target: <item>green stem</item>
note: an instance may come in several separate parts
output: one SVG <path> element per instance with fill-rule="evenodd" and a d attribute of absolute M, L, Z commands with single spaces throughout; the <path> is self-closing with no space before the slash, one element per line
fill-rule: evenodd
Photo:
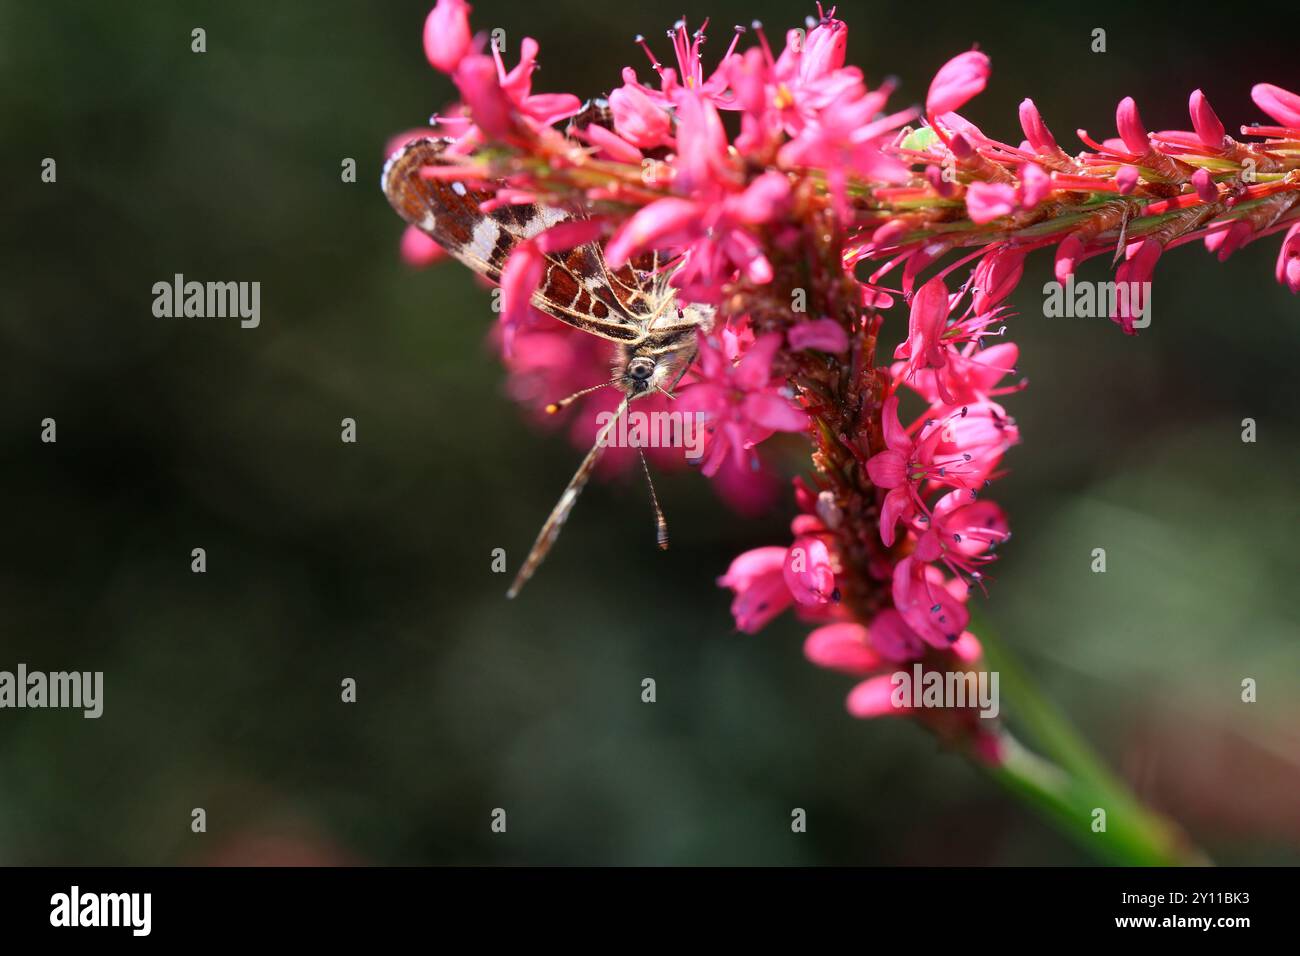
<path fill-rule="evenodd" d="M 1057 708 L 1042 695 L 1005 648 L 986 627 L 979 632 L 989 670 L 998 671 L 1001 690 L 1016 721 L 1051 760 L 1031 752 L 1007 732 L 1002 735 L 1002 761 L 998 764 L 980 763 L 994 779 L 1047 815 L 1067 836 L 1102 859 L 1115 864 L 1151 866 L 1202 865 L 1209 862 L 1175 824 L 1146 807 L 1104 763 Z M 1104 811 L 1105 830 L 1099 830 L 1099 811 Z"/>

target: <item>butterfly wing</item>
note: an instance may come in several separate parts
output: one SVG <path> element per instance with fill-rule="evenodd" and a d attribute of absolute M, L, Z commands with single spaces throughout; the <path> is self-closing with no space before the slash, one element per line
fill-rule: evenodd
<path fill-rule="evenodd" d="M 381 184 L 390 203 L 402 218 L 438 242 L 447 252 L 478 273 L 498 283 L 506 260 L 518 244 L 578 215 L 568 210 L 537 204 L 502 205 L 485 214 L 481 205 L 493 196 L 498 183 L 485 185 L 421 176 L 422 168 L 451 165 L 443 154 L 449 141 L 424 137 L 407 143 L 385 163 Z M 624 306 L 611 289 L 600 248 L 592 243 L 547 258 L 546 272 L 531 300 L 538 309 L 578 329 L 615 342 L 637 342 L 644 336 L 644 321 Z M 633 284 L 637 278 L 630 268 L 624 278 Z"/>

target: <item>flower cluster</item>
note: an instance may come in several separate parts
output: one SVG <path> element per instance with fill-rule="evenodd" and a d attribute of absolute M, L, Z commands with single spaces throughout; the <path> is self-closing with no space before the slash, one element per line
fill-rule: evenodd
<path fill-rule="evenodd" d="M 1118 105 L 1116 137 L 1098 142 L 1080 130 L 1086 150 L 1068 155 L 1029 99 L 1019 106 L 1023 142 L 1013 145 L 988 136 L 958 113 L 988 82 L 990 60 L 976 49 L 956 56 L 935 74 L 923 109 L 889 111 L 890 82 L 874 88 L 845 59 L 847 28 L 831 11 L 788 33 L 778 53 L 759 24 L 738 28 L 721 58 L 705 64 L 705 33 L 678 22 L 668 34 L 673 56 L 665 62 L 640 37 L 650 74 L 627 67 L 603 109 L 584 109 L 576 96 L 532 93 L 538 45 L 528 38 L 513 69 L 470 28 L 465 0 L 439 0 L 424 30 L 427 59 L 455 81 L 461 103 L 435 119 L 463 178 L 499 184 L 494 203 L 582 204 L 588 219 L 540 234 L 512 255 L 501 280 L 510 306 L 496 335 L 517 397 L 532 404 L 598 380 L 599 343 L 528 308 L 540 248 L 561 249 L 597 238 L 612 269 L 653 250 L 681 301 L 711 305 L 717 314 L 674 406 L 707 414 L 712 428 L 703 467 L 733 503 L 767 502 L 755 489 L 771 479 L 755 448 L 777 433 L 802 433 L 813 445 L 811 478 L 796 480 L 791 543 L 749 550 L 718 581 L 734 593 L 732 611 L 739 629 L 753 633 L 788 608 L 815 625 L 804 650 L 812 662 L 865 678 L 849 695 L 849 710 L 861 716 L 892 712 L 880 671 L 907 661 L 937 668 L 978 663 L 967 602 L 1010 530 L 1001 508 L 983 495 L 1019 431 L 999 400 L 1018 389 L 1017 348 L 1006 336 L 1007 303 L 1035 249 L 1053 248 L 1060 282 L 1092 256 L 1113 255 L 1120 282 L 1147 282 L 1165 250 L 1199 239 L 1220 260 L 1258 238 L 1285 230 L 1277 280 L 1300 292 L 1300 96 L 1264 83 L 1253 88 L 1254 101 L 1277 125 L 1246 127 L 1233 139 L 1199 90 L 1189 100 L 1191 131 L 1147 132 L 1132 98 Z M 875 354 L 881 324 L 894 311 L 907 314 L 907 332 L 888 363 Z M 437 257 L 427 241 L 407 235 L 403 253 L 418 263 Z M 1126 300 L 1112 318 L 1133 334 L 1136 303 Z"/>

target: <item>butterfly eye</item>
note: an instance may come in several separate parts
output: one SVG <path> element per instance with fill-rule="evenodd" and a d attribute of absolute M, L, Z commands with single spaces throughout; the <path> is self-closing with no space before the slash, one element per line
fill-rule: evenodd
<path fill-rule="evenodd" d="M 654 369 L 654 364 L 652 360 L 644 358 L 634 359 L 629 365 L 628 373 L 632 379 L 639 381 L 645 381 L 649 379 L 653 373 Z"/>

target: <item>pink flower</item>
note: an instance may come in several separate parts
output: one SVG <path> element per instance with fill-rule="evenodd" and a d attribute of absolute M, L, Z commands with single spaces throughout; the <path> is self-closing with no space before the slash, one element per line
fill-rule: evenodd
<path fill-rule="evenodd" d="M 1050 175 L 1035 163 L 1024 163 L 1020 169 L 1020 184 L 1017 198 L 1022 209 L 1032 209 L 1048 195 L 1053 187 Z"/>
<path fill-rule="evenodd" d="M 578 97 L 572 94 L 535 94 L 531 92 L 532 75 L 537 66 L 536 60 L 539 46 L 536 40 L 525 36 L 521 42 L 520 62 L 509 73 L 505 70 L 500 51 L 493 47 L 493 54 L 501 86 L 519 114 L 541 127 L 550 126 L 579 112 L 582 104 Z"/>
<path fill-rule="evenodd" d="M 1084 252 L 1083 242 L 1077 234 L 1072 233 L 1063 240 L 1058 247 L 1055 257 L 1054 275 L 1057 282 L 1063 284 L 1074 272 L 1076 263 L 1082 256 Z"/>
<path fill-rule="evenodd" d="M 882 541 L 888 548 L 893 546 L 897 521 L 928 511 L 921 492 L 926 483 L 970 490 L 982 484 L 1003 452 L 1015 440 L 1004 419 L 994 425 L 991 410 L 998 407 L 988 402 L 972 408 L 964 406 L 941 421 L 931 420 L 912 438 L 898 421 L 898 397 L 895 393 L 885 400 L 881 418 L 887 448 L 868 459 L 866 466 L 871 482 L 888 491 L 881 511 L 880 532 Z"/>
<path fill-rule="evenodd" d="M 980 182 L 970 183 L 966 195 L 967 210 L 971 220 L 977 223 L 985 223 L 1002 216 L 1008 215 L 1016 209 L 1016 188 L 1009 184 Z"/>
<path fill-rule="evenodd" d="M 716 300 L 722 286 L 738 272 L 756 285 L 771 281 L 772 268 L 752 230 L 778 217 L 788 205 L 790 186 L 785 174 L 769 170 L 739 191 L 724 180 L 699 181 L 718 172 L 712 161 L 699 156 L 689 177 L 697 181 L 697 198 L 687 199 L 672 197 L 655 201 L 635 213 L 615 234 L 606 247 L 606 260 L 616 268 L 647 248 L 674 248 L 682 254 L 683 264 L 672 280 L 686 298 L 704 302 Z"/>
<path fill-rule="evenodd" d="M 611 93 L 609 99 L 610 107 L 614 117 L 616 131 L 626 140 L 641 149 L 650 149 L 666 144 L 672 124 L 668 112 L 649 98 L 638 86 L 625 84 Z"/>
<path fill-rule="evenodd" d="M 501 323 L 508 328 L 517 327 L 526 320 L 531 312 L 531 299 L 545 272 L 545 258 L 535 241 L 530 240 L 521 243 L 513 250 L 502 269 L 501 280 Z"/>
<path fill-rule="evenodd" d="M 647 205 L 634 214 L 614 235 L 606 247 L 606 259 L 612 267 L 618 268 L 645 249 L 684 241 L 692 233 L 700 212 L 698 205 L 690 200 L 678 198 L 666 198 Z"/>
<path fill-rule="evenodd" d="M 893 573 L 893 597 L 895 606 L 910 628 L 929 645 L 939 648 L 948 648 L 957 640 L 969 621 L 969 613 L 965 606 L 966 587 L 958 580 L 949 582 L 939 570 L 926 563 L 916 554 L 899 561 Z"/>
<path fill-rule="evenodd" d="M 1218 189 L 1213 178 L 1207 169 L 1200 168 L 1192 176 L 1191 181 L 1199 197 L 1203 202 L 1210 203 L 1216 201 L 1218 197 Z"/>
<path fill-rule="evenodd" d="M 819 627 L 808 635 L 804 644 L 804 657 L 817 666 L 859 676 L 869 673 L 883 663 L 882 657 L 869 644 L 867 628 L 855 622 L 837 622 Z"/>
<path fill-rule="evenodd" d="M 1037 108 L 1031 99 L 1026 98 L 1019 106 L 1019 116 L 1023 132 L 1032 149 L 1038 154 L 1047 154 L 1056 152 L 1059 148 L 1054 138 L 1042 118 Z"/>
<path fill-rule="evenodd" d="M 1288 229 L 1278 256 L 1276 267 L 1276 277 L 1278 282 L 1286 286 L 1293 293 L 1300 293 L 1300 222 Z"/>
<path fill-rule="evenodd" d="M 464 56 L 456 68 L 453 78 L 477 126 L 490 138 L 509 141 L 515 137 L 518 123 L 522 121 L 538 129 L 550 126 L 579 112 L 582 103 L 572 94 L 531 94 L 531 79 L 539 47 L 534 38 L 526 37 L 521 41 L 521 58 L 515 68 L 507 72 L 498 49 L 494 45 L 491 55 L 473 54 Z"/>
<path fill-rule="evenodd" d="M 445 73 L 453 73 L 473 44 L 469 23 L 469 14 L 472 8 L 463 0 L 439 0 L 426 19 L 423 32 L 423 43 L 426 56 L 431 65 Z"/>
<path fill-rule="evenodd" d="M 1118 106 L 1116 116 L 1117 127 L 1124 145 L 1129 152 L 1137 156 L 1143 156 L 1149 151 L 1150 146 L 1147 133 L 1139 115 L 1135 100 L 1131 97 L 1125 97 Z"/>
<path fill-rule="evenodd" d="M 835 588 L 834 573 L 831 565 L 829 549 L 824 541 L 816 535 L 802 535 L 797 537 L 788 552 L 783 569 L 785 582 L 796 602 L 802 605 L 824 605 L 833 600 Z"/>
<path fill-rule="evenodd" d="M 901 662 L 918 659 L 924 652 L 925 645 L 921 638 L 911 628 L 900 613 L 895 608 L 887 608 L 873 618 L 868 629 L 868 639 L 871 646 L 884 658 L 890 661 Z"/>
<path fill-rule="evenodd" d="M 718 579 L 719 586 L 730 588 L 735 594 L 730 608 L 737 628 L 745 633 L 755 633 L 792 604 L 793 598 L 785 582 L 784 568 L 788 549 L 769 545 L 748 551 L 734 558 L 725 575 Z"/>
<path fill-rule="evenodd" d="M 1126 250 L 1126 260 L 1117 267 L 1115 281 L 1124 291 L 1117 296 L 1116 314 L 1111 318 L 1129 335 L 1136 334 L 1135 320 L 1144 314 L 1149 307 L 1148 288 L 1156 264 L 1162 252 L 1162 247 L 1156 239 L 1148 238 L 1138 242 L 1130 243 Z"/>
<path fill-rule="evenodd" d="M 693 34 L 689 33 L 686 21 L 682 19 L 677 22 L 669 33 L 678 67 L 677 71 L 662 66 L 641 37 L 636 37 L 660 76 L 661 82 L 660 98 L 667 104 L 681 92 L 688 91 L 703 96 L 725 108 L 732 106 L 732 92 L 727 88 L 726 73 L 739 37 L 739 31 L 714 72 L 706 78 L 701 53 L 706 31 L 702 27 Z M 635 74 L 626 69 L 623 76 L 631 82 L 635 82 Z"/>
<path fill-rule="evenodd" d="M 1119 167 L 1115 176 L 1115 182 L 1120 195 L 1129 195 L 1136 187 L 1140 178 L 1140 170 L 1135 166 L 1126 164 Z"/>
<path fill-rule="evenodd" d="M 990 550 L 1010 537 L 1007 520 L 1000 507 L 994 502 L 986 500 L 971 501 L 967 492 L 955 491 L 944 496 L 935 507 L 931 520 L 931 529 L 942 552 L 940 559 L 955 574 L 963 573 L 976 580 L 982 577 L 979 566 L 993 560 Z"/>
<path fill-rule="evenodd" d="M 497 66 L 492 57 L 480 54 L 474 54 L 464 57 L 456 68 L 453 78 L 465 103 L 469 108 L 475 125 L 490 138 L 507 141 L 516 134 L 516 124 L 513 106 L 499 82 Z"/>
<path fill-rule="evenodd" d="M 988 312 L 1009 297 L 1023 277 L 1025 259 L 1028 253 L 1028 248 L 1002 244 L 981 258 L 973 277 L 973 305 L 976 313 Z"/>
<path fill-rule="evenodd" d="M 1052 177 L 1035 163 L 1023 163 L 1019 169 L 1020 181 L 1016 186 L 1006 183 L 974 182 L 967 188 L 966 199 L 968 213 L 972 221 L 981 224 L 1012 213 L 1018 209 L 1031 209 L 1044 199 L 1053 189 Z M 959 133 L 953 141 L 965 139 Z"/>
<path fill-rule="evenodd" d="M 1002 387 L 997 386 L 1001 379 L 1015 371 L 1019 348 L 1013 342 L 1005 341 L 986 348 L 980 348 L 978 343 L 969 341 L 960 352 L 950 351 L 946 365 L 941 370 L 922 370 L 907 384 L 931 406 L 975 405 L 992 396 L 1019 390 L 1024 383 Z M 891 368 L 891 375 L 897 379 L 903 375 L 903 363 L 895 363 Z M 944 402 L 937 376 L 943 377 L 943 392 L 952 398 L 952 402 Z"/>
<path fill-rule="evenodd" d="M 1218 261 L 1223 262 L 1234 252 L 1247 242 L 1254 233 L 1250 223 L 1244 220 L 1233 221 L 1227 228 L 1222 228 L 1207 234 L 1204 241 L 1207 251 L 1216 254 Z"/>
<path fill-rule="evenodd" d="M 676 106 L 678 154 L 674 166 L 675 174 L 673 183 L 675 192 L 700 198 L 726 193 L 735 187 L 737 177 L 728 148 L 727 135 L 716 105 L 703 96 L 684 94 L 677 98 Z"/>
<path fill-rule="evenodd" d="M 1201 90 L 1197 89 L 1190 95 L 1189 110 L 1193 126 L 1202 144 L 1209 149 L 1217 150 L 1222 148 L 1225 136 L 1225 128 Z"/>
<path fill-rule="evenodd" d="M 711 486 L 717 497 L 736 513 L 748 517 L 768 516 L 781 502 L 783 485 L 763 463 L 760 454 L 755 450 L 749 464 L 737 467 L 733 456 L 725 456 L 719 470 L 711 477 Z"/>
<path fill-rule="evenodd" d="M 913 298 L 909 315 L 908 338 L 895 350 L 895 358 L 906 359 L 905 373 L 909 376 L 922 369 L 943 367 L 947 361 L 948 350 L 943 338 L 949 312 L 949 298 L 942 278 L 935 277 L 922 286 Z"/>
<path fill-rule="evenodd" d="M 782 343 L 781 334 L 774 332 L 759 337 L 737 362 L 730 362 L 713 336 L 703 338 L 696 381 L 680 391 L 677 404 L 681 409 L 704 411 L 708 416 L 713 430 L 702 471 L 707 475 L 715 475 L 729 452 L 738 467 L 748 467 L 750 450 L 777 431 L 796 432 L 805 430 L 808 423 L 807 413 L 792 404 L 781 391 L 785 382 L 772 376 L 772 362 Z"/>
<path fill-rule="evenodd" d="M 430 265 L 447 257 L 446 251 L 434 240 L 413 225 L 408 225 L 402 235 L 400 245 L 400 256 L 405 263 L 416 268 L 420 268 Z"/>
<path fill-rule="evenodd" d="M 1252 87 L 1251 96 L 1256 105 L 1280 125 L 1292 129 L 1300 129 L 1300 95 L 1270 84 L 1262 83 Z"/>
<path fill-rule="evenodd" d="M 838 216 L 848 220 L 847 177 L 852 173 L 861 178 L 883 182 L 902 182 L 908 178 L 908 166 L 885 152 L 890 134 L 915 115 L 910 111 L 879 117 L 888 89 L 868 93 L 860 83 L 838 87 L 834 100 L 806 116 L 793 138 L 780 147 L 777 158 L 780 165 L 786 168 L 816 167 L 826 170 L 828 182 Z"/>
<path fill-rule="evenodd" d="M 901 715 L 911 711 L 909 707 L 896 707 L 893 702 L 894 686 L 891 675 L 883 674 L 870 678 L 855 686 L 846 699 L 846 708 L 853 717 L 868 718 L 880 716 Z"/>
<path fill-rule="evenodd" d="M 1018 428 L 1002 407 L 991 401 L 984 400 L 963 405 L 943 418 L 930 419 L 929 427 L 924 431 L 930 466 L 927 478 L 936 486 L 963 489 L 973 493 L 989 479 L 1007 450 L 1019 441 Z"/>
<path fill-rule="evenodd" d="M 931 83 L 926 100 L 926 111 L 929 116 L 937 116 L 958 110 L 968 101 L 983 91 L 990 72 L 990 60 L 984 53 L 973 50 L 958 55 L 947 62 L 936 74 Z"/>
<path fill-rule="evenodd" d="M 811 349 L 836 354 L 840 354 L 846 351 L 849 345 L 848 336 L 841 324 L 830 317 L 816 320 L 797 322 L 787 330 L 787 339 L 791 348 L 797 351 Z"/>

